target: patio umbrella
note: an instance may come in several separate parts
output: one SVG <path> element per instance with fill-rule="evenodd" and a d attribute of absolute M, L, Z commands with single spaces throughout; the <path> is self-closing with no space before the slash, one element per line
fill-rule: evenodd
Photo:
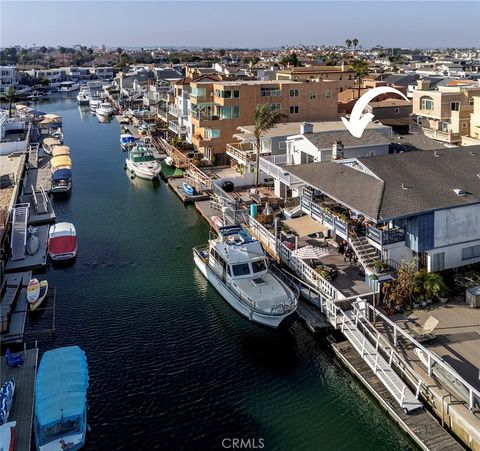
<path fill-rule="evenodd" d="M 323 248 L 310 245 L 307 245 L 292 252 L 292 254 L 298 258 L 305 260 L 317 260 L 329 254 L 328 248 Z"/>

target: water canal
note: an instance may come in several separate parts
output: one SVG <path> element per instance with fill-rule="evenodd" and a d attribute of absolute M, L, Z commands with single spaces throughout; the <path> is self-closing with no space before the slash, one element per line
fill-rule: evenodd
<path fill-rule="evenodd" d="M 297 321 L 282 332 L 266 330 L 243 319 L 225 303 L 194 267 L 191 248 L 208 240 L 208 227 L 193 207 L 185 207 L 166 184 L 131 180 L 123 169 L 125 155 L 119 147 L 119 123 L 100 124 L 87 108 L 77 106 L 74 96 L 36 105 L 43 111 L 62 114 L 65 143 L 72 148 L 74 183 L 72 195 L 68 200 L 54 200 L 57 220 L 75 223 L 78 235 L 78 255 L 74 266 L 58 269 L 48 268 L 46 276 L 52 286 L 57 285 L 57 334 L 55 338 L 43 338 L 39 343 L 42 352 L 53 347 L 77 344 L 87 352 L 91 378 L 89 420 L 91 431 L 87 438 L 86 450 L 221 449 L 223 438 L 263 439 L 265 450 L 407 450 L 415 447 L 360 386 L 326 350 L 326 345 L 313 337 Z M 34 330 L 46 327 L 49 320 L 46 315 L 28 326 Z"/>

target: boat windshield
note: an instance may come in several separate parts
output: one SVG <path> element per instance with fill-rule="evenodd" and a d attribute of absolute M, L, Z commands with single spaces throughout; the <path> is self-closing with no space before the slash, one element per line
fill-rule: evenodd
<path fill-rule="evenodd" d="M 262 272 L 262 271 L 266 270 L 266 265 L 264 260 L 263 259 L 261 260 L 256 260 L 251 263 L 253 272 L 256 273 Z"/>
<path fill-rule="evenodd" d="M 80 418 L 72 420 L 65 420 L 45 429 L 43 432 L 43 436 L 45 440 L 51 439 L 56 437 L 75 432 L 79 432 L 80 422 Z"/>
<path fill-rule="evenodd" d="M 249 265 L 248 263 L 240 263 L 242 264 L 238 264 L 232 265 L 232 271 L 234 276 L 243 276 L 248 275 L 250 274 L 250 270 Z"/>

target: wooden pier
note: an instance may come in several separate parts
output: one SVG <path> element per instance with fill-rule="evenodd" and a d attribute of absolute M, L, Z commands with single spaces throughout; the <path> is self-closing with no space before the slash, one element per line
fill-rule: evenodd
<path fill-rule="evenodd" d="M 208 194 L 202 193 L 197 194 L 193 195 L 189 195 L 183 191 L 183 186 L 184 178 L 171 178 L 167 180 L 169 185 L 185 204 L 203 200 L 209 199 Z"/>
<path fill-rule="evenodd" d="M 0 373 L 2 377 L 2 382 L 14 377 L 15 381 L 15 388 L 14 399 L 11 412 L 9 416 L 9 421 L 16 421 L 15 446 L 15 451 L 31 451 L 31 440 L 34 409 L 34 392 L 38 361 L 38 347 L 32 349 L 23 351 L 21 354 L 24 359 L 24 364 L 17 368 L 8 367 L 3 356 L 0 359 Z"/>
<path fill-rule="evenodd" d="M 394 399 L 386 388 L 359 354 L 348 341 L 332 344 L 333 351 L 341 361 L 375 398 L 391 417 L 417 444 L 422 450 L 439 451 L 459 451 L 464 449 L 437 421 L 432 414 L 425 410 L 422 410 L 409 415 L 404 413 L 397 401 Z"/>

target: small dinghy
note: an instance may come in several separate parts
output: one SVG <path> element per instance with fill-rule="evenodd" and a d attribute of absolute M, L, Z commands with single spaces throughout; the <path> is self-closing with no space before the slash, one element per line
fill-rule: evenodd
<path fill-rule="evenodd" d="M 37 236 L 37 229 L 29 225 L 28 230 L 28 235 L 26 248 L 27 252 L 29 255 L 33 255 L 38 251 L 39 247 L 39 240 Z"/>
<path fill-rule="evenodd" d="M 191 196 L 195 194 L 195 188 L 191 186 L 186 182 L 183 182 L 183 188 L 184 192 L 188 195 Z"/>
<path fill-rule="evenodd" d="M 44 280 L 40 282 L 35 278 L 29 282 L 27 289 L 27 298 L 29 305 L 30 311 L 34 311 L 36 309 L 40 306 L 47 296 L 48 290 L 48 281 Z"/>
<path fill-rule="evenodd" d="M 174 162 L 173 158 L 169 157 L 166 157 L 168 158 L 164 158 L 166 159 L 164 160 L 167 165 L 169 166 L 173 166 Z"/>
<path fill-rule="evenodd" d="M 12 407 L 15 388 L 15 381 L 13 377 L 4 383 L 0 389 L 0 426 L 8 422 L 9 415 Z"/>

